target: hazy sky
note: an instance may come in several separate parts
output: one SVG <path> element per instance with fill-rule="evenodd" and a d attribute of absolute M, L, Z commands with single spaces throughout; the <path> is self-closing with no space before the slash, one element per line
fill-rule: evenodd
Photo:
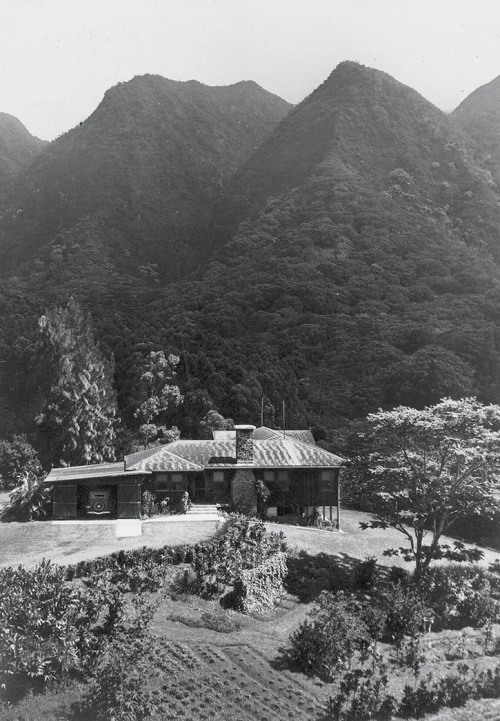
<path fill-rule="evenodd" d="M 411 86 L 442 109 L 451 110 L 474 89 L 500 75 L 500 3 L 496 0 L 0 0 L 0 110 L 17 116 L 34 135 L 50 140 L 90 116 L 110 86 L 144 73 L 159 74 L 175 80 L 195 79 L 210 85 L 224 85 L 250 79 L 291 102 L 297 103 L 316 88 L 342 60 L 353 60 L 386 71 L 400 81 Z"/>

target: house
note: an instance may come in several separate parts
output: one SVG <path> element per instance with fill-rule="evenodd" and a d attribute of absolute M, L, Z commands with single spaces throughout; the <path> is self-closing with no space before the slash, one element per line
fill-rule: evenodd
<path fill-rule="evenodd" d="M 166 497 L 173 499 L 187 491 L 193 503 L 226 505 L 234 510 L 255 513 L 257 503 L 255 480 L 261 479 L 269 489 L 268 516 L 275 516 L 294 511 L 310 517 L 318 507 L 324 518 L 332 519 L 333 507 L 339 508 L 339 475 L 342 459 L 318 446 L 309 430 L 280 431 L 249 425 L 237 425 L 233 431 L 214 431 L 212 440 L 180 440 L 127 455 L 122 462 L 52 469 L 44 482 L 53 486 L 53 509 L 55 518 L 99 517 L 138 518 L 141 513 L 141 496 L 146 489 L 152 491 L 160 501 Z"/>

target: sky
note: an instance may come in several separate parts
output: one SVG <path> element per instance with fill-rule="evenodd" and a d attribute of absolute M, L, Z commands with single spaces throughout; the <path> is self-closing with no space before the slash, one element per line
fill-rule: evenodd
<path fill-rule="evenodd" d="M 289 0 L 0 0 L 0 111 L 17 116 L 32 134 L 49 141 L 81 122 L 95 110 L 109 87 L 138 75 L 153 73 L 175 80 L 196 79 L 208 85 L 226 85 L 250 79 L 292 103 L 298 103 L 326 79 L 340 61 L 353 60 L 384 71 L 413 88 L 444 111 L 451 111 L 473 90 L 500 75 L 500 8 L 498 0 Z"/>

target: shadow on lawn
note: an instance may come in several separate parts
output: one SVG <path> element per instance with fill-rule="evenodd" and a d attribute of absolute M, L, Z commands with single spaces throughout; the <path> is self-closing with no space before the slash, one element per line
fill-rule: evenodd
<path fill-rule="evenodd" d="M 313 555 L 301 550 L 296 556 L 290 556 L 287 561 L 288 567 L 288 575 L 285 581 L 285 589 L 304 603 L 313 602 L 322 591 L 364 593 L 372 591 L 375 586 L 386 585 L 390 577 L 391 569 L 384 566 L 379 566 L 374 558 L 362 560 L 350 556 L 344 553 L 336 555 L 321 553 Z"/>

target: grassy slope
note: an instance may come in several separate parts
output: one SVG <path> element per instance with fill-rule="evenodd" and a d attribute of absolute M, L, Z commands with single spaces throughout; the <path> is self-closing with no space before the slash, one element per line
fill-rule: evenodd
<path fill-rule="evenodd" d="M 290 526 L 286 527 L 275 524 L 268 524 L 268 530 L 284 530 L 290 548 L 296 547 L 300 550 L 304 550 L 312 554 L 321 552 L 334 555 L 362 559 L 371 556 L 377 557 L 379 565 L 387 566 L 398 565 L 409 569 L 410 565 L 395 557 L 387 557 L 382 555 L 384 550 L 394 547 L 406 546 L 405 540 L 402 534 L 392 529 L 382 530 L 363 530 L 359 527 L 360 522 L 370 520 L 370 514 L 359 511 L 343 509 L 341 513 L 341 528 L 343 532 L 339 534 L 334 532 Z M 484 555 L 483 564 L 489 564 L 500 558 L 500 553 L 484 548 Z M 453 544 L 453 538 L 443 537 L 443 543 Z M 473 544 L 466 544 L 469 548 Z"/>
<path fill-rule="evenodd" d="M 122 549 L 131 549 L 146 546 L 158 547 L 169 544 L 194 543 L 209 538 L 215 527 L 215 523 L 211 522 L 143 523 L 143 536 L 127 538 L 115 538 L 115 525 L 106 523 L 84 524 L 53 524 L 49 521 L 45 522 L 0 524 L 0 567 L 20 564 L 33 565 L 45 558 L 50 558 L 54 563 L 69 564 L 103 555 Z M 381 555 L 385 549 L 404 545 L 403 536 L 395 530 L 360 530 L 359 523 L 370 518 L 368 513 L 344 509 L 341 513 L 342 533 L 274 524 L 268 524 L 268 530 L 284 531 L 290 548 L 297 548 L 313 554 L 321 552 L 351 558 L 363 559 L 368 556 L 377 556 L 380 564 L 387 566 L 396 565 L 409 566 L 399 559 Z M 483 563 L 488 564 L 500 558 L 500 554 L 486 549 Z"/>

